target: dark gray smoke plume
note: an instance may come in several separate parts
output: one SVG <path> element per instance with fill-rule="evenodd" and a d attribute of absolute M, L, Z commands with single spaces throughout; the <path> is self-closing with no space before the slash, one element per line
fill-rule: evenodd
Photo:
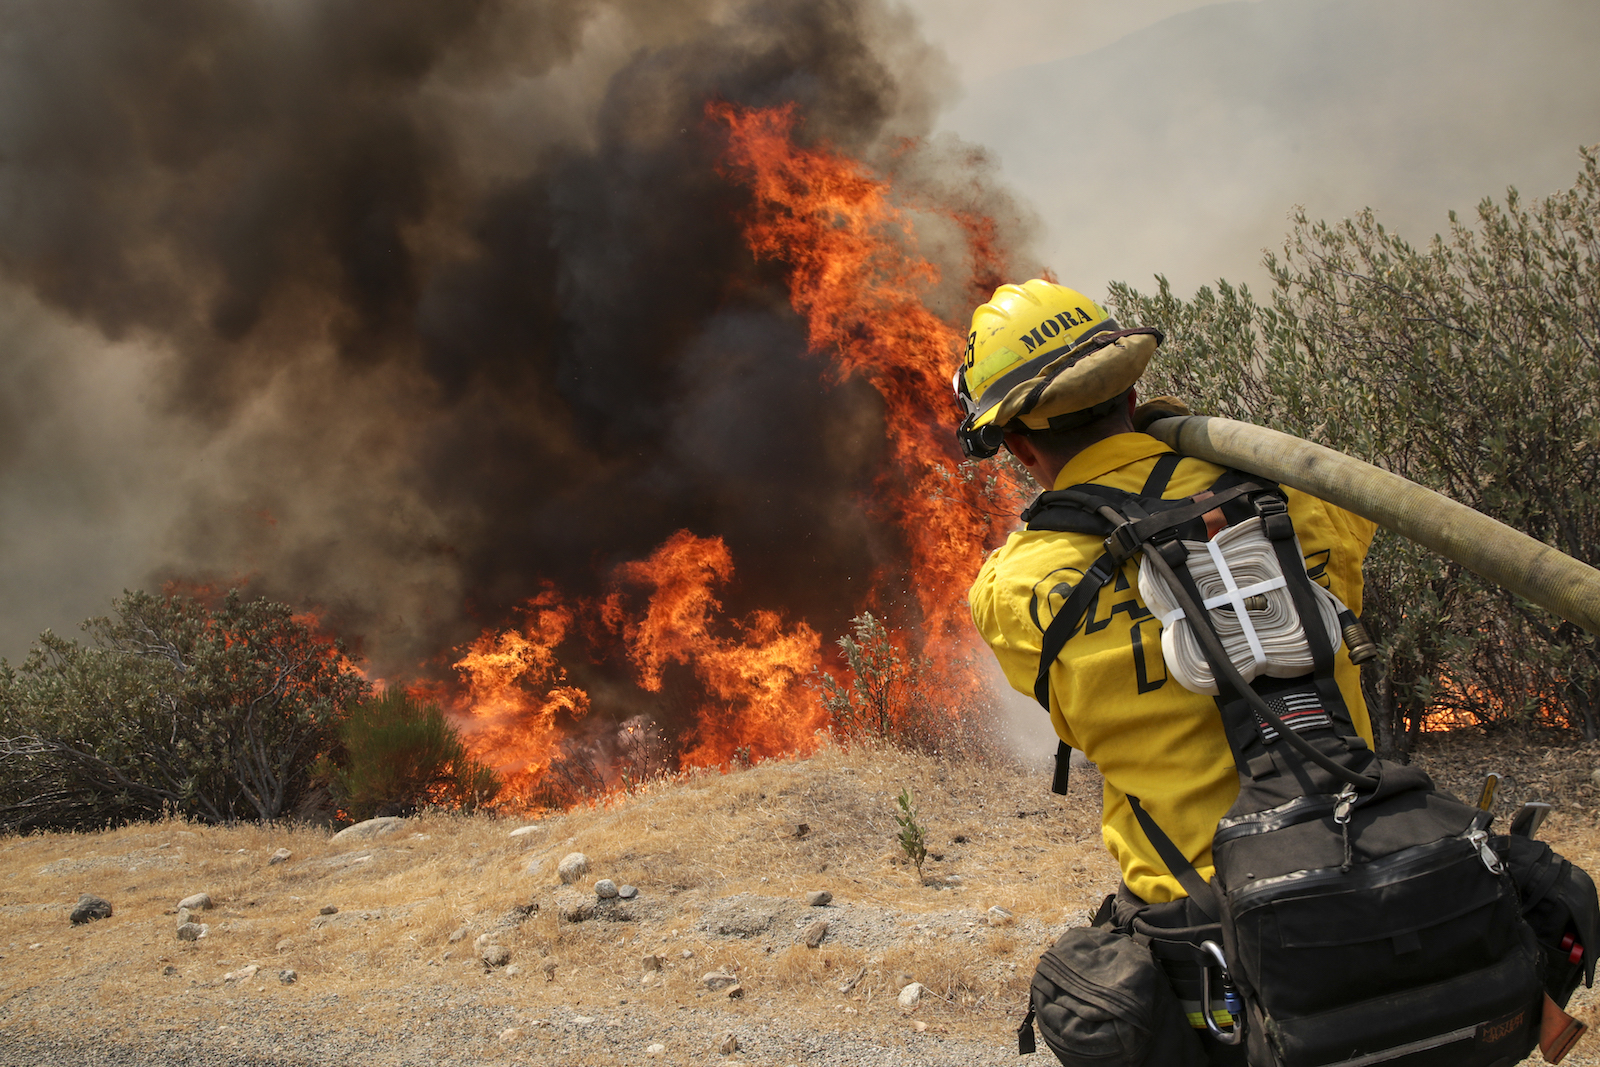
<path fill-rule="evenodd" d="M 927 131 L 947 86 L 943 60 L 922 46 L 909 15 L 872 0 L 11 0 L 0 5 L 0 270 L 5 280 L 0 492 L 10 499 L 12 549 L 36 555 L 40 574 L 249 583 L 252 591 L 327 610 L 330 627 L 357 639 L 379 674 L 413 675 L 549 584 L 568 594 L 595 594 L 615 562 L 643 557 L 678 527 L 726 538 L 740 572 L 728 608 L 773 607 L 837 635 L 866 583 L 900 558 L 897 535 L 866 520 L 858 502 L 880 468 L 883 411 L 861 382 L 828 388 L 784 291 L 782 265 L 754 262 L 739 233 L 748 193 L 717 170 L 726 131 L 704 115 L 707 101 L 800 106 L 805 140 L 824 139 L 873 166 L 898 168 L 919 196 L 992 211 L 1014 236 L 1014 209 L 986 182 L 982 160 L 950 143 L 904 147 Z M 57 618 L 52 600 L 104 604 L 119 590 L 59 583 L 10 598 L 9 625 L 34 631 Z M 930 224 L 924 250 L 946 260 L 945 312 L 968 299 L 965 245 Z"/>

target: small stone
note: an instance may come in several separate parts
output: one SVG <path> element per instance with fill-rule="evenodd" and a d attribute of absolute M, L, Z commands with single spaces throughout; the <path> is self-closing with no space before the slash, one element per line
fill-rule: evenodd
<path fill-rule="evenodd" d="M 516 976 L 521 973 L 521 969 L 517 964 L 512 964 L 505 967 L 503 973 L 508 977 Z"/>
<path fill-rule="evenodd" d="M 806 931 L 803 939 L 806 946 L 813 949 L 818 948 L 828 933 L 829 925 L 825 919 L 813 923 Z"/>
<path fill-rule="evenodd" d="M 275 946 L 275 951 L 281 953 L 289 951 L 293 946 L 294 943 L 291 937 L 286 937 L 279 940 Z"/>
<path fill-rule="evenodd" d="M 810 907 L 823 907 L 829 905 L 832 899 L 831 892 L 818 890 L 807 893 L 806 898 L 806 904 Z"/>
<path fill-rule="evenodd" d="M 798 839 L 804 839 L 810 832 L 810 828 L 808 824 L 804 823 L 799 823 L 796 828 L 795 837 Z"/>
<path fill-rule="evenodd" d="M 643 972 L 658 972 L 663 969 L 666 961 L 664 956 L 654 953 L 650 953 L 643 956 L 641 961 Z"/>
<path fill-rule="evenodd" d="M 994 926 L 1003 926 L 1009 924 L 1013 918 L 1012 912 L 997 905 L 989 908 L 986 913 L 986 918 L 989 925 Z"/>
<path fill-rule="evenodd" d="M 631 900 L 637 897 L 639 890 L 635 887 L 625 883 L 618 888 L 618 897 L 624 900 Z"/>
<path fill-rule="evenodd" d="M 528 824 L 510 831 L 509 835 L 512 839 L 527 836 L 540 829 L 539 824 Z"/>
<path fill-rule="evenodd" d="M 1600 767 L 1596 767 L 1591 773 L 1591 782 L 1600 787 Z"/>
<path fill-rule="evenodd" d="M 462 925 L 450 934 L 446 940 L 450 943 L 457 943 L 463 940 L 470 933 L 469 929 L 466 925 Z"/>
<path fill-rule="evenodd" d="M 498 1038 L 499 1043 L 503 1045 L 512 1045 L 522 1040 L 525 1035 L 525 1031 L 521 1028 L 516 1027 L 512 1027 L 504 1030 L 499 1033 Z"/>
<path fill-rule="evenodd" d="M 556 961 L 551 960 L 542 964 L 541 969 L 547 981 L 553 981 L 557 967 Z"/>
<path fill-rule="evenodd" d="M 338 906 L 329 904 L 324 906 L 319 909 L 319 915 L 326 916 L 330 916 L 338 913 L 339 909 Z"/>
<path fill-rule="evenodd" d="M 709 991 L 716 992 L 737 985 L 739 980 L 736 976 L 721 972 L 708 972 L 702 976 L 701 982 Z"/>
<path fill-rule="evenodd" d="M 280 983 L 285 984 L 294 984 L 297 980 L 298 976 L 296 971 L 292 969 L 284 969 L 279 971 L 278 976 Z"/>
<path fill-rule="evenodd" d="M 693 951 L 688 949 L 684 949 L 679 954 L 681 958 L 686 960 L 694 957 Z"/>
<path fill-rule="evenodd" d="M 173 976 L 179 973 L 177 967 L 169 964 L 164 968 L 162 972 L 164 976 Z"/>
<path fill-rule="evenodd" d="M 723 1031 L 716 1039 L 715 1047 L 722 1055 L 730 1055 L 739 1050 L 740 1046 L 736 1035 L 731 1031 Z"/>
<path fill-rule="evenodd" d="M 558 876 L 563 884 L 571 884 L 588 872 L 589 862 L 587 856 L 580 852 L 574 852 L 565 856 L 560 862 L 557 869 Z"/>
<path fill-rule="evenodd" d="M 921 983 L 913 982 L 903 988 L 898 995 L 898 1003 L 904 1008 L 911 1009 L 917 1005 L 923 993 L 925 988 Z"/>
<path fill-rule="evenodd" d="M 741 984 L 735 984 L 727 989 L 725 995 L 730 999 L 742 999 L 744 995 L 744 990 Z"/>
<path fill-rule="evenodd" d="M 406 825 L 406 819 L 399 817 L 379 817 L 354 824 L 332 835 L 331 841 L 366 840 L 385 835 L 399 830 Z"/>
<path fill-rule="evenodd" d="M 617 885 L 612 879 L 600 879 L 595 884 L 594 888 L 596 896 L 600 899 L 615 899 L 620 893 Z"/>
<path fill-rule="evenodd" d="M 954 886 L 960 886 L 963 881 L 962 876 L 955 874 L 945 876 L 944 881 L 947 885 Z"/>
<path fill-rule="evenodd" d="M 181 925 L 193 921 L 193 914 L 188 908 L 179 908 L 177 912 L 177 924 Z"/>
<path fill-rule="evenodd" d="M 111 904 L 103 899 L 92 895 L 86 894 L 81 896 L 77 904 L 70 914 L 70 921 L 75 925 L 80 925 L 101 919 L 109 917 L 113 914 L 113 909 Z"/>
<path fill-rule="evenodd" d="M 665 1053 L 666 1049 L 664 1044 L 658 1042 L 648 1045 L 645 1051 L 650 1058 L 659 1058 Z"/>
<path fill-rule="evenodd" d="M 484 947 L 479 954 L 484 963 L 491 967 L 502 967 L 509 963 L 511 956 L 510 948 L 497 944 L 491 944 Z"/>
<path fill-rule="evenodd" d="M 192 922 L 186 922 L 178 927 L 176 931 L 177 939 L 181 941 L 195 941 L 199 939 L 203 930 L 202 925 Z"/>
<path fill-rule="evenodd" d="M 595 1021 L 594 1017 L 578 1015 L 573 1017 L 572 1021 L 573 1025 L 584 1026 L 592 1025 Z"/>
<path fill-rule="evenodd" d="M 260 968 L 256 965 L 252 964 L 238 970 L 226 973 L 224 976 L 224 982 L 231 982 L 246 981 L 255 976 Z"/>
<path fill-rule="evenodd" d="M 292 853 L 289 849 L 280 847 L 269 858 L 269 865 L 277 865 L 285 862 L 292 857 Z"/>
<path fill-rule="evenodd" d="M 208 893 L 200 892 L 187 897 L 179 901 L 177 905 L 179 909 L 187 909 L 192 912 L 211 909 L 214 903 Z"/>
<path fill-rule="evenodd" d="M 915 1020 L 912 1024 L 912 1029 L 916 1032 L 920 1033 L 924 1032 L 928 1029 L 928 1025 L 925 1021 L 919 1020 Z"/>

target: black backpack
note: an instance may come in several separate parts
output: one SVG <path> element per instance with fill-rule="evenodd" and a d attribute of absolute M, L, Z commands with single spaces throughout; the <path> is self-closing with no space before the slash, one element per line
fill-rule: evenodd
<path fill-rule="evenodd" d="M 1192 950 L 1206 981 L 1204 1021 L 1218 1041 L 1247 1043 L 1249 1062 L 1258 1067 L 1364 1067 L 1370 1065 L 1489 1067 L 1518 1063 L 1537 1044 L 1547 991 L 1563 1006 L 1581 971 L 1592 984 L 1593 959 L 1577 967 L 1572 945 L 1593 945 L 1600 923 L 1593 882 L 1557 856 L 1537 873 L 1518 867 L 1505 838 L 1489 838 L 1490 814 L 1436 790 L 1421 769 L 1378 759 L 1356 733 L 1333 676 L 1334 650 L 1316 613 L 1312 582 L 1298 553 L 1284 495 L 1272 482 L 1229 470 L 1206 493 L 1170 501 L 1159 496 L 1181 457 L 1163 455 L 1140 494 L 1090 484 L 1043 493 L 1023 515 L 1029 528 L 1101 534 L 1105 549 L 1045 630 L 1035 696 L 1048 709 L 1050 668 L 1110 578 L 1137 552 L 1165 578 L 1191 622 L 1221 691 L 1216 699 L 1240 779 L 1239 799 L 1219 822 L 1213 844 L 1215 878 L 1208 884 L 1132 795 L 1128 802 L 1156 851 L 1223 939 L 1217 946 L 1201 927 Z M 1311 647 L 1313 670 L 1302 678 L 1243 680 L 1222 649 L 1187 564 L 1185 541 L 1207 541 L 1207 513 L 1215 529 L 1218 510 L 1227 526 L 1258 520 L 1273 548 Z M 1526 904 L 1518 882 L 1549 876 L 1543 901 Z M 1055 787 L 1064 793 L 1069 751 L 1060 746 Z M 1537 937 L 1523 911 L 1548 908 Z M 1045 1018 L 1043 999 L 1036 981 L 1032 1009 Z M 1233 1013 L 1210 1010 L 1221 993 Z"/>

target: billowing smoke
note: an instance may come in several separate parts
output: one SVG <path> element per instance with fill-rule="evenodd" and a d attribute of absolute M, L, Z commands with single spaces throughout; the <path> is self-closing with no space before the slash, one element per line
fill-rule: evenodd
<path fill-rule="evenodd" d="M 642 558 L 679 528 L 727 541 L 739 580 L 722 593 L 730 611 L 772 607 L 830 636 L 842 632 L 865 584 L 897 567 L 900 535 L 862 507 L 884 454 L 882 401 L 860 381 L 830 384 L 783 289 L 783 264 L 754 260 L 740 234 L 749 194 L 720 167 L 728 131 L 705 114 L 708 102 L 799 106 L 802 140 L 826 142 L 897 179 L 924 202 L 990 213 L 1017 247 L 1017 211 L 989 182 L 982 157 L 953 142 L 920 143 L 950 85 L 943 58 L 922 46 L 910 15 L 878 0 L 382 0 L 7 0 L 0 66 L 0 254 L 9 336 L 0 474 L 12 492 L 42 436 L 63 433 L 41 478 L 109 491 L 93 464 L 117 466 L 116 504 L 93 545 L 66 539 L 58 549 L 142 562 L 144 581 L 250 582 L 250 590 L 325 610 L 329 627 L 357 639 L 377 674 L 412 676 L 546 588 L 595 596 L 616 563 Z M 965 240 L 928 212 L 921 247 L 955 279 L 969 277 Z M 70 376 L 37 353 L 93 350 Z M 951 283 L 932 294 L 952 319 L 970 294 Z M 10 535 L 52 536 L 18 509 Z M 87 433 L 101 449 L 69 445 Z"/>

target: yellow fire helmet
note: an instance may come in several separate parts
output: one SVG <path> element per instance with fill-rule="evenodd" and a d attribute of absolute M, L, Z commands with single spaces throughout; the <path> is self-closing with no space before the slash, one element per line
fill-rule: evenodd
<path fill-rule="evenodd" d="M 957 434 L 968 457 L 985 458 L 998 452 L 1004 431 L 1061 430 L 1083 425 L 1110 412 L 1119 398 L 1138 381 L 1162 338 L 1154 329 L 1122 330 L 1106 309 L 1073 289 L 1034 278 L 1019 285 L 1003 285 L 973 313 L 964 362 L 954 376 L 953 387 L 966 416 Z"/>

